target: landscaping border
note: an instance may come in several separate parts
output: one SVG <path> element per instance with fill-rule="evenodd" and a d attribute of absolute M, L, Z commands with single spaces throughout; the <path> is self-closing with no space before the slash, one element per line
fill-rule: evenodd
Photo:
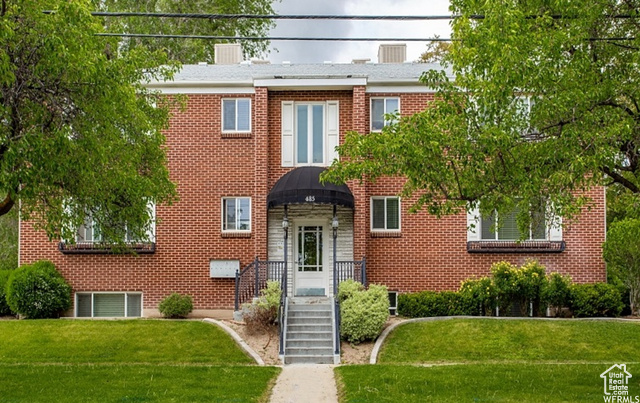
<path fill-rule="evenodd" d="M 253 359 L 256 361 L 257 365 L 261 366 L 265 366 L 265 364 L 261 357 L 232 329 L 225 324 L 220 321 L 214 319 L 206 318 L 201 321 L 211 324 L 216 325 L 219 327 L 232 337 L 237 344 Z"/>

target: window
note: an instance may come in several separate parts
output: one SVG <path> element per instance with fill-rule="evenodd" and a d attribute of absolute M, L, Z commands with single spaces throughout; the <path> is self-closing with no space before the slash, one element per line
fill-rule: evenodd
<path fill-rule="evenodd" d="M 247 98 L 242 98 L 238 99 L 222 99 L 222 128 L 223 132 L 250 132 L 251 128 L 250 122 L 251 120 L 251 100 Z"/>
<path fill-rule="evenodd" d="M 324 164 L 324 138 L 325 134 L 324 125 L 324 104 L 296 104 L 296 132 L 295 136 L 296 148 L 296 164 L 304 165 L 305 164 Z"/>
<path fill-rule="evenodd" d="M 249 232 L 251 229 L 251 199 L 247 197 L 241 197 L 237 198 L 223 198 L 222 203 L 222 231 L 240 231 Z"/>
<path fill-rule="evenodd" d="M 90 215 L 87 215 L 84 223 L 80 226 L 76 232 L 76 243 L 80 244 L 85 243 L 98 243 L 102 242 L 102 237 L 100 227 Z M 126 222 L 124 225 L 126 233 L 125 236 L 125 241 L 129 243 L 155 242 L 155 203 L 149 203 L 149 214 L 151 222 L 151 227 L 144 238 L 145 239 L 138 239 L 126 229 Z"/>
<path fill-rule="evenodd" d="M 374 231 L 400 231 L 400 202 L 399 198 L 394 196 L 395 197 L 372 197 L 371 202 L 371 229 Z"/>
<path fill-rule="evenodd" d="M 518 228 L 516 218 L 519 210 L 515 210 L 502 219 L 501 225 L 498 229 L 498 222 L 496 213 L 487 216 L 480 216 L 480 228 L 481 240 L 508 240 L 513 241 L 522 239 L 525 240 L 544 240 L 548 239 L 548 232 L 545 224 L 544 211 L 536 211 L 532 212 L 531 223 L 528 233 L 521 234 Z"/>
<path fill-rule="evenodd" d="M 396 316 L 397 312 L 397 300 L 398 292 L 396 291 L 390 291 L 388 292 L 389 302 L 389 314 L 392 316 Z"/>
<path fill-rule="evenodd" d="M 95 292 L 90 293 L 76 293 L 76 317 L 142 317 L 142 293 L 117 293 L 107 292 L 103 293 Z"/>
<path fill-rule="evenodd" d="M 371 131 L 376 132 L 381 131 L 384 127 L 394 122 L 385 119 L 385 115 L 395 113 L 399 111 L 399 98 L 371 98 Z"/>

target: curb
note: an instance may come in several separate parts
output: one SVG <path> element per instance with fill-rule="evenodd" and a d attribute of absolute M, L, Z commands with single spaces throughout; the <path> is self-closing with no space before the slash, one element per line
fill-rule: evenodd
<path fill-rule="evenodd" d="M 219 327 L 232 337 L 237 344 L 248 354 L 254 359 L 259 366 L 265 366 L 265 364 L 261 357 L 232 329 L 220 321 L 214 319 L 206 318 L 201 321 L 207 323 L 216 325 Z"/>

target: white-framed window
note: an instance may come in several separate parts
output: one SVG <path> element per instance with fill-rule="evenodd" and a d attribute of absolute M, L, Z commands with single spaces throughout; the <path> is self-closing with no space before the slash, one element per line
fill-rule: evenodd
<path fill-rule="evenodd" d="M 397 315 L 397 302 L 398 292 L 396 291 L 388 291 L 389 303 L 389 313 L 392 317 Z"/>
<path fill-rule="evenodd" d="M 371 198 L 371 231 L 400 231 L 400 210 L 400 198 L 396 196 L 376 196 Z"/>
<path fill-rule="evenodd" d="M 98 243 L 102 242 L 102 237 L 100 227 L 89 213 L 85 218 L 85 222 L 79 226 L 76 232 L 76 243 Z M 156 211 L 155 203 L 148 203 L 149 218 L 151 221 L 149 230 L 144 238 L 138 238 L 133 236 L 126 228 L 126 223 L 124 224 L 126 233 L 125 236 L 125 241 L 130 243 L 149 242 L 155 242 L 155 233 Z"/>
<path fill-rule="evenodd" d="M 78 292 L 75 296 L 75 317 L 82 317 L 93 318 L 102 317 L 142 317 L 142 293 L 138 292 Z"/>
<path fill-rule="evenodd" d="M 251 232 L 251 198 L 247 197 L 226 197 L 222 199 L 222 231 L 229 232 Z"/>
<path fill-rule="evenodd" d="M 245 133 L 251 131 L 251 98 L 239 98 L 235 99 L 222 99 L 222 132 L 241 132 Z"/>
<path fill-rule="evenodd" d="M 489 216 L 481 215 L 480 220 L 480 230 L 481 240 L 493 240 L 498 241 L 505 240 L 512 241 L 521 240 L 548 240 L 549 234 L 544 216 L 544 212 L 534 211 L 531 214 L 531 224 L 527 233 L 521 234 L 516 221 L 518 210 L 516 209 L 502 218 L 498 224 L 498 218 L 496 213 L 490 214 Z"/>
<path fill-rule="evenodd" d="M 371 122 L 371 132 L 380 132 L 384 127 L 394 122 L 393 121 L 385 119 L 385 115 L 395 113 L 400 111 L 400 99 L 397 97 L 389 97 L 385 98 L 371 98 L 371 106 L 370 110 Z"/>
<path fill-rule="evenodd" d="M 282 101 L 282 140 L 281 144 L 282 150 L 282 166 L 290 167 L 297 166 L 329 166 L 338 156 L 336 150 L 339 137 L 339 101 L 311 102 Z"/>

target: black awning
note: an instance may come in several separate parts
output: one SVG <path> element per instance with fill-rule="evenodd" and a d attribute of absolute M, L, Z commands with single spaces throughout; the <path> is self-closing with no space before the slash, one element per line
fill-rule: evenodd
<path fill-rule="evenodd" d="M 309 204 L 328 204 L 354 208 L 354 198 L 350 190 L 345 184 L 339 185 L 331 183 L 320 184 L 319 176 L 326 169 L 319 167 L 299 167 L 282 176 L 273 187 L 270 192 L 267 199 L 268 208 L 273 208 L 282 205 L 311 203 Z"/>

